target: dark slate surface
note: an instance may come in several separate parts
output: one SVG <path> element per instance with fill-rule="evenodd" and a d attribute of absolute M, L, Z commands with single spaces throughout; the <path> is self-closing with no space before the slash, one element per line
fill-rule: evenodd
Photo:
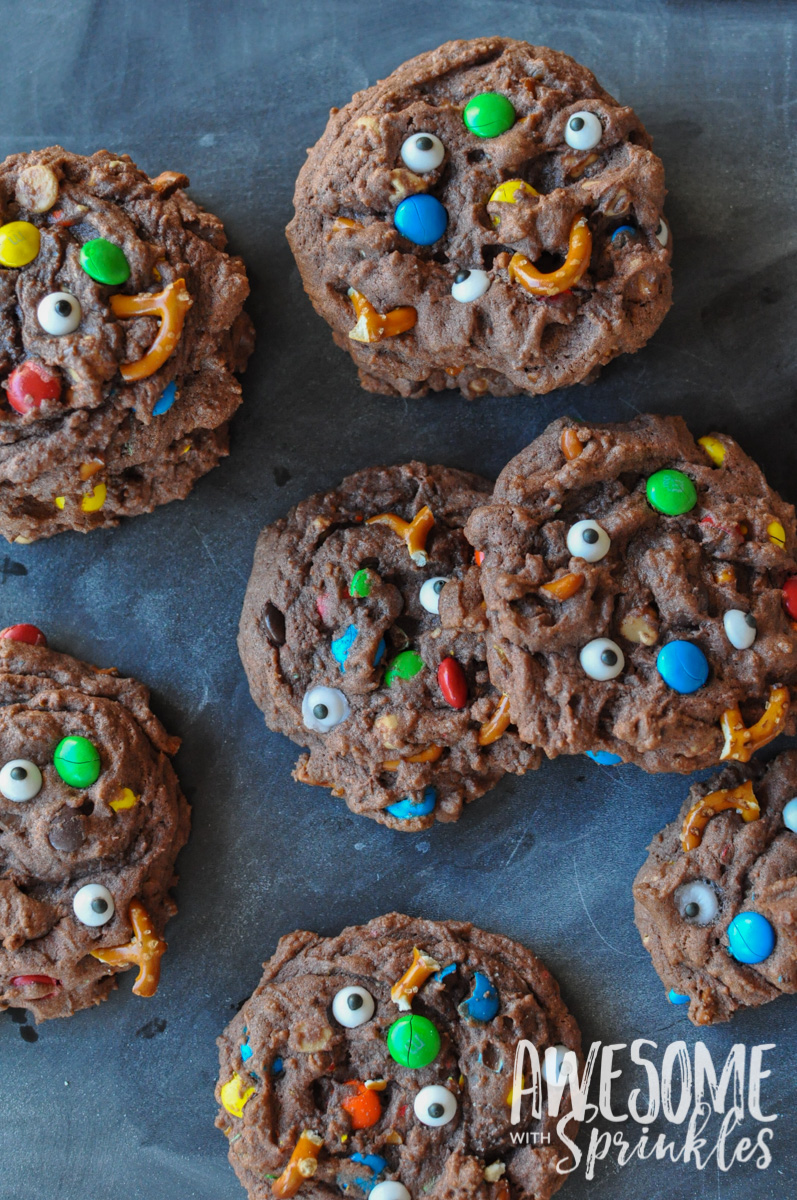
<path fill-rule="evenodd" d="M 329 933 L 394 907 L 435 917 L 467 918 L 528 942 L 552 968 L 589 1041 L 696 1040 L 697 1032 L 667 1003 L 633 927 L 630 883 L 650 837 L 678 809 L 685 781 L 561 760 L 522 780 L 509 779 L 452 826 L 408 838 L 352 816 L 340 802 L 291 781 L 294 747 L 266 730 L 250 699 L 235 648 L 236 623 L 257 531 L 299 499 L 362 466 L 417 457 L 493 474 L 549 421 L 563 413 L 620 421 L 643 409 L 684 414 L 697 434 L 716 428 L 732 433 L 762 462 L 772 483 L 794 499 L 795 257 L 790 252 L 794 206 L 793 5 L 761 2 L 570 3 L 317 0 L 228 3 L 2 2 L 4 46 L 1 153 L 60 142 L 76 151 L 127 150 L 151 175 L 169 167 L 189 173 L 195 197 L 225 219 L 232 246 L 250 266 L 259 345 L 245 382 L 246 404 L 234 423 L 232 456 L 183 502 L 111 531 L 0 550 L 0 624 L 32 620 L 46 629 L 55 647 L 138 676 L 153 686 L 158 712 L 184 739 L 177 766 L 194 808 L 194 834 L 180 861 L 179 916 L 171 925 L 162 988 L 151 1002 L 130 995 L 130 975 L 102 1008 L 34 1029 L 16 1012 L 0 1016 L 0 1197 L 4 1200 L 103 1200 L 107 1197 L 235 1200 L 243 1194 L 226 1161 L 226 1142 L 214 1128 L 215 1037 L 253 987 L 280 934 L 299 926 Z M 304 296 L 282 233 L 303 151 L 321 134 L 328 110 L 415 53 L 446 40 L 496 31 L 564 49 L 593 68 L 606 88 L 641 113 L 666 164 L 676 255 L 676 306 L 647 350 L 612 365 L 597 384 L 541 399 L 472 403 L 452 398 L 409 403 L 366 395 Z M 774 1164 L 767 1170 L 650 1162 L 599 1166 L 594 1182 L 571 1178 L 563 1196 L 780 1199 L 796 1191 L 793 1063 L 797 1001 L 787 999 L 702 1034 L 719 1064 L 733 1043 L 775 1043 L 763 1107 L 774 1114 Z M 626 1077 L 615 1086 L 620 1111 Z"/>

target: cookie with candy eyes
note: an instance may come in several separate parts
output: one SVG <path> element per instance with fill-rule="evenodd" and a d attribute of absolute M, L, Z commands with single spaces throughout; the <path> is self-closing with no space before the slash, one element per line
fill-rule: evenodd
<path fill-rule="evenodd" d="M 132 991 L 141 996 L 153 996 L 158 985 L 165 924 L 177 909 L 171 897 L 175 859 L 189 832 L 189 810 L 169 760 L 180 740 L 169 736 L 150 709 L 148 690 L 141 684 L 48 649 L 43 634 L 30 625 L 19 625 L 0 632 L 0 1009 L 26 1007 L 41 1021 L 97 1004 L 108 996 L 120 971 L 138 968 Z"/>
<path fill-rule="evenodd" d="M 295 1196 L 307 1200 L 337 1197 L 377 1200 L 541 1200 L 552 1195 L 566 1178 L 555 1166 L 569 1157 L 555 1130 L 559 1119 L 576 1135 L 565 1074 L 582 1063 L 580 1033 L 546 967 L 520 944 L 460 922 L 435 922 L 392 913 L 328 939 L 300 930 L 282 939 L 257 988 L 219 1039 L 218 1125 L 229 1139 L 229 1160 L 252 1200 Z M 539 1076 L 529 1056 L 524 1087 L 538 1086 L 542 1112 L 535 1117 L 531 1095 L 522 1097 L 517 1124 L 510 1123 L 515 1052 L 523 1039 L 533 1046 L 539 1061 Z M 547 1115 L 549 1080 L 562 1084 L 559 1118 Z M 529 1134 L 526 1145 L 515 1144 L 516 1133 Z"/>
<path fill-rule="evenodd" d="M 556 421 L 501 471 L 491 503 L 474 511 L 465 531 L 482 560 L 480 575 L 489 626 L 488 659 L 491 681 L 506 697 L 511 719 L 521 737 L 549 755 L 586 752 L 602 763 L 633 762 L 647 770 L 687 772 L 726 760 L 744 761 L 779 734 L 794 729 L 793 690 L 797 680 L 797 602 L 790 591 L 797 582 L 795 513 L 768 485 L 760 468 L 727 435 L 715 434 L 694 440 L 680 417 L 641 416 L 625 425 L 590 424 L 566 418 Z"/>
<path fill-rule="evenodd" d="M 295 216 L 286 230 L 309 299 L 331 327 L 337 344 L 351 353 L 365 389 L 407 397 L 457 388 L 467 397 L 541 393 L 593 378 L 613 357 L 640 349 L 659 326 L 671 303 L 671 235 L 664 215 L 664 170 L 637 115 L 602 89 L 591 72 L 563 53 L 498 37 L 450 42 L 408 62 L 331 114 L 325 133 L 309 153 L 295 186 Z"/>
<path fill-rule="evenodd" d="M 243 370 L 252 347 L 251 323 L 241 308 L 249 290 L 243 262 L 225 252 L 226 239 L 221 222 L 186 196 L 187 177 L 170 171 L 151 179 L 125 155 L 115 157 L 104 150 L 85 158 L 57 147 L 11 156 L 0 164 L 0 415 L 0 535 L 23 544 L 70 528 L 85 532 L 187 495 L 195 481 L 227 454 L 227 424 L 242 398 L 234 372 Z"/>
<path fill-rule="evenodd" d="M 464 803 L 485 793 L 507 771 L 520 773 L 538 764 L 539 755 L 501 725 L 500 697 L 489 681 L 485 658 L 484 615 L 472 553 L 462 530 L 471 508 L 489 498 L 490 485 L 479 477 L 443 467 L 414 463 L 404 466 L 366 469 L 344 480 L 336 490 L 311 497 L 260 534 L 240 623 L 239 648 L 254 700 L 264 712 L 268 726 L 308 748 L 297 765 L 297 779 L 331 788 L 353 810 L 405 831 L 457 819 Z"/>
<path fill-rule="evenodd" d="M 714 779 L 693 785 L 677 819 L 656 835 L 633 886 L 637 927 L 673 1005 L 688 1005 L 688 1016 L 697 1026 L 730 1019 L 740 1008 L 756 1006 L 797 990 L 797 751 L 780 754 L 765 768 L 756 763 L 730 766 Z"/>

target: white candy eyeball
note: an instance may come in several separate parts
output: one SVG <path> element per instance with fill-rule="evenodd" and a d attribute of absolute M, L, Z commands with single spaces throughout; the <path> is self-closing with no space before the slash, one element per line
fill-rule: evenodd
<path fill-rule="evenodd" d="M 562 1086 L 565 1079 L 570 1075 L 570 1069 L 565 1063 L 565 1054 L 569 1052 L 569 1047 L 562 1044 L 558 1044 L 547 1049 L 543 1058 L 542 1071 L 543 1079 L 551 1086 Z M 549 1070 L 549 1062 L 553 1057 L 553 1071 Z M 555 1057 L 548 1054 L 551 1049 L 555 1052 Z"/>
<path fill-rule="evenodd" d="M 566 143 L 572 148 L 578 150 L 589 150 L 595 147 L 601 140 L 603 133 L 603 127 L 597 116 L 592 112 L 584 110 L 571 115 L 567 123 L 564 136 Z"/>
<path fill-rule="evenodd" d="M 597 638 L 586 644 L 582 649 L 579 656 L 581 665 L 585 672 L 590 678 L 600 681 L 607 681 L 617 677 L 623 670 L 625 662 L 622 650 L 615 642 L 607 638 Z"/>
<path fill-rule="evenodd" d="M 682 918 L 689 923 L 702 926 L 711 923 L 715 918 L 719 910 L 719 900 L 713 887 L 703 881 L 692 881 L 679 886 L 674 895 L 675 904 Z"/>
<path fill-rule="evenodd" d="M 582 520 L 572 525 L 567 534 L 567 548 L 571 556 L 581 558 L 588 562 L 597 562 L 607 555 L 611 546 L 611 539 L 604 529 L 596 522 L 591 520 Z"/>
<path fill-rule="evenodd" d="M 412 1200 L 411 1194 L 407 1188 L 400 1182 L 387 1180 L 377 1184 L 368 1193 L 369 1200 Z"/>
<path fill-rule="evenodd" d="M 728 610 L 723 617 L 723 622 L 726 635 L 734 648 L 742 650 L 750 648 L 756 640 L 757 632 L 757 625 L 755 619 L 752 615 L 741 610 Z"/>
<path fill-rule="evenodd" d="M 97 884 L 88 884 L 79 889 L 73 899 L 73 909 L 78 920 L 85 925 L 95 927 L 104 925 L 110 921 L 114 915 L 115 907 L 112 895 L 104 886 Z"/>
<path fill-rule="evenodd" d="M 414 1100 L 414 1112 L 419 1121 L 427 1126 L 434 1127 L 442 1126 L 451 1122 L 457 1113 L 457 1099 L 448 1089 L 441 1085 L 430 1085 L 421 1089 Z"/>
<path fill-rule="evenodd" d="M 663 218 L 660 218 L 658 226 L 655 233 L 655 237 L 663 247 L 667 245 L 669 238 L 669 229 Z"/>
<path fill-rule="evenodd" d="M 42 775 L 37 765 L 28 760 L 18 759 L 7 762 L 0 771 L 0 793 L 7 799 L 16 803 L 26 802 L 34 798 L 42 788 Z"/>
<path fill-rule="evenodd" d="M 783 821 L 786 828 L 793 832 L 797 833 L 797 798 L 792 798 L 785 806 L 783 810 Z"/>
<path fill-rule="evenodd" d="M 78 328 L 82 317 L 82 311 L 78 299 L 73 295 L 67 292 L 55 292 L 44 297 L 39 304 L 37 310 L 37 317 L 40 325 L 45 332 L 55 337 L 72 333 Z"/>
<path fill-rule="evenodd" d="M 422 606 L 426 611 L 435 614 L 439 614 L 439 607 L 440 595 L 445 585 L 448 581 L 448 577 L 434 577 L 425 581 L 420 590 L 419 599 Z"/>
<path fill-rule="evenodd" d="M 457 274 L 451 289 L 451 296 L 457 301 L 463 303 L 471 302 L 479 298 L 487 292 L 491 285 L 491 277 L 486 271 L 479 269 L 466 270 L 462 269 Z"/>
<path fill-rule="evenodd" d="M 337 992 L 333 999 L 332 1006 L 332 1012 L 335 1019 L 338 1023 L 346 1028 L 356 1028 L 370 1021 L 374 1014 L 375 1008 L 375 1003 L 373 998 L 367 990 L 359 986 L 348 986 Z"/>
<path fill-rule="evenodd" d="M 305 695 L 302 702 L 302 715 L 305 726 L 309 729 L 319 733 L 326 733 L 348 718 L 351 712 L 349 704 L 343 692 L 338 689 L 322 686 L 318 686 L 310 689 Z"/>
<path fill-rule="evenodd" d="M 409 169 L 417 173 L 424 173 L 434 170 L 442 163 L 445 156 L 445 147 L 439 138 L 431 133 L 421 132 L 412 135 L 405 140 L 401 148 L 401 158 Z"/>

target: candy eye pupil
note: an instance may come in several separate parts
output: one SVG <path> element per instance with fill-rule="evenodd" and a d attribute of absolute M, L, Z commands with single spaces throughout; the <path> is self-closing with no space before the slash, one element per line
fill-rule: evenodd
<path fill-rule="evenodd" d="M 461 270 L 456 274 L 455 279 L 455 283 L 462 283 L 466 281 L 470 276 L 470 271 L 466 270 Z"/>
<path fill-rule="evenodd" d="M 21 767 L 15 767 L 10 771 L 11 778 L 16 781 L 21 781 L 26 779 L 28 774 L 27 770 Z"/>
<path fill-rule="evenodd" d="M 614 666 L 617 661 L 617 656 L 615 652 L 607 649 L 602 652 L 601 657 L 601 661 L 608 666 Z"/>
<path fill-rule="evenodd" d="M 445 585 L 443 580 L 436 580 L 433 585 L 433 590 L 439 595 L 442 591 Z"/>
<path fill-rule="evenodd" d="M 444 1108 L 442 1104 L 438 1103 L 434 1103 L 429 1106 L 428 1112 L 430 1117 L 437 1119 L 443 1116 L 444 1112 Z"/>
<path fill-rule="evenodd" d="M 102 914 L 106 912 L 108 908 L 107 902 L 101 898 L 96 898 L 91 901 L 91 908 L 95 913 Z"/>
<path fill-rule="evenodd" d="M 744 618 L 745 622 L 749 627 L 753 629 L 757 628 L 756 621 L 752 615 L 748 613 Z"/>
<path fill-rule="evenodd" d="M 583 128 L 585 123 L 583 118 L 579 117 L 573 117 L 570 122 L 570 128 L 574 131 L 578 131 Z"/>
<path fill-rule="evenodd" d="M 700 910 L 699 905 L 695 902 L 690 902 L 685 907 L 684 912 L 686 917 L 691 918 L 698 916 Z"/>
<path fill-rule="evenodd" d="M 362 996 L 356 993 L 353 993 L 347 999 L 348 1008 L 354 1011 L 358 1010 L 362 1007 L 364 1002 Z"/>
<path fill-rule="evenodd" d="M 327 718 L 329 714 L 329 711 L 327 706 L 323 704 L 316 704 L 313 709 L 313 714 L 316 719 L 323 720 Z"/>
<path fill-rule="evenodd" d="M 597 530 L 589 528 L 583 532 L 583 540 L 588 544 L 595 544 L 599 539 L 599 534 Z"/>
<path fill-rule="evenodd" d="M 55 310 L 58 315 L 64 317 L 71 315 L 72 310 L 72 306 L 70 302 L 66 300 L 58 300 L 55 305 Z"/>
<path fill-rule="evenodd" d="M 433 147 L 433 143 L 430 137 L 426 136 L 420 136 L 416 142 L 416 147 L 422 151 L 430 151 Z"/>

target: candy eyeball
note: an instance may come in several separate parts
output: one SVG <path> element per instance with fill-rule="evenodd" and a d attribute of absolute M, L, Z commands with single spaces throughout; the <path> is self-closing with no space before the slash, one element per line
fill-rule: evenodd
<path fill-rule="evenodd" d="M 424 173 L 434 170 L 442 163 L 445 156 L 445 149 L 443 144 L 436 135 L 425 132 L 410 135 L 401 146 L 401 157 L 407 167 L 415 173 Z"/>
<path fill-rule="evenodd" d="M 569 1052 L 569 1048 L 561 1043 L 549 1048 L 556 1053 L 550 1055 L 546 1049 L 541 1070 L 543 1078 L 549 1086 L 562 1086 L 570 1073 L 570 1068 L 565 1059 L 565 1055 Z M 550 1062 L 552 1069 L 548 1069 Z"/>
<path fill-rule="evenodd" d="M 369 1200 L 412 1200 L 411 1194 L 407 1188 L 399 1181 L 386 1180 L 377 1184 L 368 1193 Z"/>
<path fill-rule="evenodd" d="M 73 898 L 73 907 L 75 915 L 82 924 L 93 927 L 98 927 L 106 924 L 114 917 L 115 907 L 112 895 L 103 885 L 95 884 L 89 884 L 80 888 Z"/>
<path fill-rule="evenodd" d="M 741 610 L 728 610 L 723 617 L 723 623 L 726 635 L 731 644 L 734 648 L 742 650 L 750 648 L 755 641 L 757 634 L 757 625 L 755 619 L 752 615 Z"/>
<path fill-rule="evenodd" d="M 426 611 L 435 614 L 439 614 L 439 607 L 440 595 L 445 585 L 448 581 L 448 577 L 434 577 L 425 581 L 420 590 L 419 599 L 422 606 Z"/>
<path fill-rule="evenodd" d="M 785 827 L 791 831 L 797 833 L 797 798 L 793 798 L 785 805 L 782 814 Z"/>
<path fill-rule="evenodd" d="M 663 218 L 660 218 L 655 234 L 656 238 L 663 247 L 665 247 L 669 240 L 669 230 L 667 225 Z"/>
<path fill-rule="evenodd" d="M 606 681 L 616 678 L 623 670 L 625 663 L 623 652 L 617 643 L 607 638 L 597 638 L 586 644 L 582 649 L 579 656 L 581 665 L 585 672 L 590 678 L 600 681 Z"/>
<path fill-rule="evenodd" d="M 419 1121 L 425 1125 L 435 1127 L 446 1125 L 454 1119 L 457 1111 L 457 1101 L 455 1097 L 448 1089 L 441 1085 L 430 1085 L 421 1089 L 414 1100 L 414 1112 Z"/>
<path fill-rule="evenodd" d="M 302 702 L 302 716 L 305 727 L 318 733 L 327 733 L 350 716 L 350 706 L 343 692 L 338 689 L 324 686 L 318 686 L 310 689 L 305 695 Z"/>
<path fill-rule="evenodd" d="M 42 775 L 37 765 L 28 760 L 16 759 L 6 763 L 0 771 L 0 793 L 7 799 L 16 803 L 26 802 L 34 798 L 42 788 Z"/>
<path fill-rule="evenodd" d="M 333 999 L 332 1006 L 332 1012 L 335 1019 L 338 1023 L 346 1028 L 356 1028 L 366 1023 L 372 1019 L 375 1009 L 375 1003 L 373 998 L 367 990 L 359 986 L 349 986 L 337 992 Z"/>
<path fill-rule="evenodd" d="M 451 294 L 454 300 L 463 303 L 471 302 L 479 298 L 487 292 L 491 284 L 491 277 L 486 271 L 479 269 L 465 270 L 458 271 L 451 289 Z"/>
<path fill-rule="evenodd" d="M 55 292 L 44 297 L 39 304 L 37 310 L 37 316 L 39 324 L 46 333 L 55 336 L 60 336 L 72 333 L 78 328 L 82 317 L 82 311 L 78 299 L 73 295 L 67 292 Z"/>
<path fill-rule="evenodd" d="M 571 556 L 581 558 L 588 562 L 597 562 L 607 555 L 611 546 L 611 539 L 604 529 L 596 522 L 591 520 L 580 520 L 569 529 L 567 536 L 567 548 Z"/>
<path fill-rule="evenodd" d="M 680 885 L 674 895 L 675 904 L 682 918 L 691 924 L 702 926 L 711 923 L 716 917 L 719 910 L 719 900 L 716 892 L 711 885 L 702 881 L 693 881 Z"/>
<path fill-rule="evenodd" d="M 603 127 L 597 116 L 592 112 L 584 110 L 571 115 L 567 123 L 564 136 L 566 143 L 575 150 L 589 150 L 594 148 L 601 140 L 603 133 Z"/>

